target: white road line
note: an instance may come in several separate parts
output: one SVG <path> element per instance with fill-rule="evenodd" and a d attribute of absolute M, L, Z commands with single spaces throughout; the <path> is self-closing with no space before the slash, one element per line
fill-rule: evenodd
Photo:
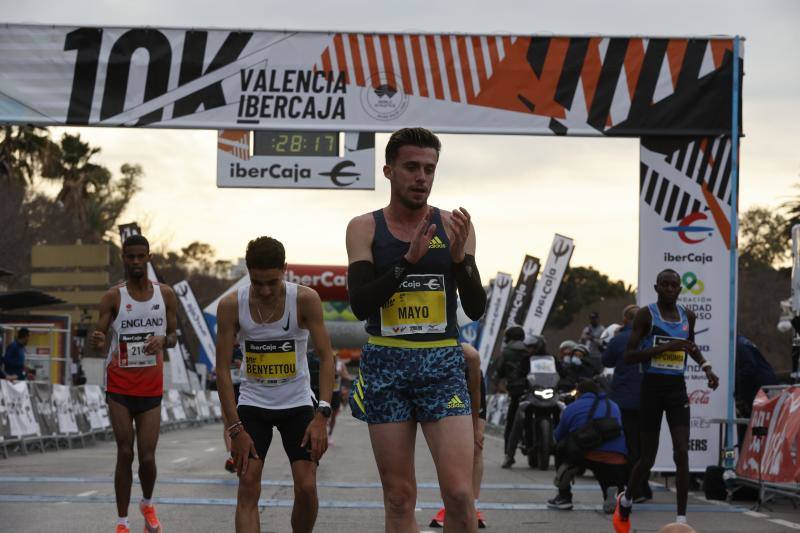
<path fill-rule="evenodd" d="M 762 513 L 754 511 L 745 511 L 744 514 L 755 518 L 767 518 L 770 516 L 769 515 Z"/>
<path fill-rule="evenodd" d="M 216 451 L 216 447 L 210 447 L 205 450 L 207 452 L 212 452 Z"/>
<path fill-rule="evenodd" d="M 172 461 L 172 463 L 181 463 L 188 460 L 188 458 L 186 457 L 180 457 Z"/>
<path fill-rule="evenodd" d="M 82 492 L 76 495 L 79 497 L 87 497 L 97 493 L 97 491 L 95 490 L 91 490 L 83 492 Z"/>
<path fill-rule="evenodd" d="M 784 526 L 792 529 L 799 530 L 800 530 L 800 524 L 781 519 L 769 519 L 768 521 L 775 524 Z"/>

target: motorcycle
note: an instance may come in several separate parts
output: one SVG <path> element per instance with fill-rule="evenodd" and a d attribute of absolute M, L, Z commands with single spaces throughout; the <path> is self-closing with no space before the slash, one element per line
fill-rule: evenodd
<path fill-rule="evenodd" d="M 554 357 L 549 355 L 535 355 L 530 357 L 530 369 L 527 378 L 528 393 L 521 399 L 517 416 L 523 417 L 524 421 L 523 431 L 524 439 L 523 453 L 527 455 L 529 467 L 547 471 L 549 464 L 549 459 L 555 448 L 553 433 L 564 405 L 562 395 L 558 390 L 559 378 Z"/>

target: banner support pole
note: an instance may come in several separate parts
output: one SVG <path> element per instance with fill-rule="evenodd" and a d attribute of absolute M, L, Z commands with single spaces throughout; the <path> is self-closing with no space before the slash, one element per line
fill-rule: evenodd
<path fill-rule="evenodd" d="M 738 193 L 739 171 L 739 115 L 740 81 L 739 64 L 740 36 L 735 36 L 733 40 L 732 99 L 731 146 L 731 185 L 729 278 L 730 282 L 729 303 L 729 348 L 728 371 L 727 418 L 724 463 L 725 469 L 734 469 L 734 409 L 735 401 L 734 397 L 736 346 L 737 293 L 738 253 Z"/>

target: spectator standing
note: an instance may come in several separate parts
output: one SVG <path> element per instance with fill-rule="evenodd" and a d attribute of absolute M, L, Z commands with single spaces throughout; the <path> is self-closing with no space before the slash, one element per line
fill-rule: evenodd
<path fill-rule="evenodd" d="M 623 428 L 628 451 L 629 467 L 636 463 L 640 456 L 640 392 L 642 377 L 638 364 L 630 365 L 624 362 L 624 353 L 631 334 L 633 321 L 639 308 L 635 305 L 627 305 L 623 311 L 623 319 L 622 326 L 610 341 L 602 356 L 602 362 L 605 367 L 614 369 L 610 397 L 620 408 Z M 646 479 L 641 489 L 639 502 L 652 499 L 652 491 Z"/>

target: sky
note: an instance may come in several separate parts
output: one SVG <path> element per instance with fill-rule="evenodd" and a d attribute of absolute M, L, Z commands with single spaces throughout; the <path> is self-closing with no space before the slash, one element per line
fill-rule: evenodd
<path fill-rule="evenodd" d="M 800 20 L 800 1 L 559 1 L 550 6 L 531 1 L 407 0 L 403 2 L 286 0 L 236 1 L 52 1 L 0 0 L 3 22 L 69 25 L 96 25 L 386 32 L 428 32 L 659 36 L 740 35 L 745 37 L 743 121 L 745 136 L 741 143 L 740 211 L 756 205 L 774 208 L 800 192 L 792 186 L 800 182 L 800 104 L 800 46 L 791 39 Z M 636 286 L 638 257 L 638 139 L 463 135 L 441 135 L 443 146 L 430 203 L 449 210 L 461 205 L 470 211 L 477 231 L 477 263 L 485 280 L 502 270 L 516 276 L 526 253 L 545 260 L 554 232 L 575 238 L 576 247 L 571 264 L 591 267 Z M 390 192 L 377 160 L 375 191 L 220 190 L 216 186 L 216 131 L 94 128 L 51 128 L 56 139 L 65 131 L 76 132 L 102 150 L 97 160 L 116 172 L 124 162 L 141 164 L 145 171 L 141 189 L 119 222 L 139 221 L 156 249 L 177 250 L 196 240 L 212 244 L 219 258 L 237 261 L 251 238 L 268 233 L 285 243 L 289 263 L 346 264 L 345 227 L 352 217 L 387 204 Z M 376 154 L 382 154 L 388 135 L 376 136 Z"/>

